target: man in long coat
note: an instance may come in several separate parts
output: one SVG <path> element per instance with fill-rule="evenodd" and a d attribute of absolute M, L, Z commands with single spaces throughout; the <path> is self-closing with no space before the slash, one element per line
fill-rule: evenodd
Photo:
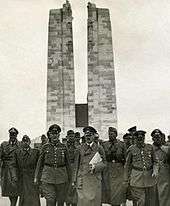
<path fill-rule="evenodd" d="M 83 144 L 77 149 L 76 154 L 75 165 L 75 169 L 73 181 L 74 185 L 76 183 L 78 195 L 78 206 L 100 206 L 101 204 L 101 173 L 105 166 L 105 154 L 103 148 L 99 145 L 97 145 L 94 141 L 94 135 L 96 132 L 95 128 L 88 126 L 90 127 L 86 127 L 83 129 L 85 140 L 86 138 L 86 143 Z"/>
<path fill-rule="evenodd" d="M 125 180 L 128 186 L 129 181 L 130 182 L 131 192 L 133 199 L 137 204 L 139 206 L 156 206 L 158 202 L 155 195 L 156 190 L 156 186 L 158 174 L 159 166 L 159 162 L 155 155 L 152 145 L 144 143 L 145 139 L 145 131 L 140 130 L 135 133 L 136 139 L 136 144 L 131 146 L 128 150 L 127 155 L 127 157 L 125 167 Z"/>
<path fill-rule="evenodd" d="M 102 145 L 104 149 L 106 155 L 107 165 L 103 173 L 103 203 L 105 198 L 105 203 L 109 203 L 113 206 L 118 206 L 125 202 L 125 190 L 123 182 L 124 178 L 124 173 L 125 153 L 125 147 L 124 143 L 117 139 L 117 132 L 116 128 L 110 127 L 109 127 L 108 131 L 109 137 L 109 141 L 104 142 Z M 106 200 L 105 196 L 106 197 L 108 198 Z"/>
<path fill-rule="evenodd" d="M 11 128 L 9 131 L 9 141 L 6 141 L 2 142 L 0 149 L 0 153 L 1 169 L 1 180 L 2 196 L 5 197 L 9 197 L 11 206 L 16 206 L 17 201 L 18 197 L 19 194 L 17 181 L 18 181 L 15 175 L 13 168 L 13 161 L 15 152 L 20 146 L 20 144 L 17 139 L 18 131 L 16 128 Z"/>
<path fill-rule="evenodd" d="M 159 160 L 159 173 L 157 185 L 159 202 L 159 206 L 169 206 L 170 204 L 170 167 L 169 163 L 170 155 L 170 150 L 169 146 L 165 145 L 162 144 L 162 134 L 161 130 L 157 129 L 154 129 L 151 134 L 153 142 L 153 146 L 155 153 Z"/>
<path fill-rule="evenodd" d="M 14 162 L 15 167 L 18 171 L 18 176 L 20 192 L 19 206 L 40 206 L 40 200 L 38 187 L 34 184 L 34 176 L 35 170 L 39 156 L 39 150 L 37 149 L 32 149 L 30 146 L 31 141 L 29 137 L 26 135 L 24 135 L 22 139 L 21 146 L 15 153 Z"/>

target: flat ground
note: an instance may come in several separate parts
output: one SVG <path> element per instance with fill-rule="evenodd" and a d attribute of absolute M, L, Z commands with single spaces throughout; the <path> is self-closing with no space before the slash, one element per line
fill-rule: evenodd
<path fill-rule="evenodd" d="M 9 206 L 9 202 L 8 198 L 4 198 L 0 197 L 0 206 Z M 42 199 L 41 200 L 41 206 L 45 206 L 45 202 L 44 198 Z M 128 202 L 127 206 L 132 206 L 132 204 Z M 102 205 L 104 206 L 108 206 L 110 205 L 104 204 Z"/>
<path fill-rule="evenodd" d="M 8 198 L 2 197 L 1 196 L 1 190 L 0 193 L 0 206 L 9 206 L 10 205 L 9 202 Z M 45 203 L 45 199 L 43 198 L 41 198 L 41 206 L 46 206 Z M 131 202 L 129 202 L 128 201 L 127 206 L 132 206 Z M 110 206 L 107 204 L 103 204 L 103 206 Z"/>

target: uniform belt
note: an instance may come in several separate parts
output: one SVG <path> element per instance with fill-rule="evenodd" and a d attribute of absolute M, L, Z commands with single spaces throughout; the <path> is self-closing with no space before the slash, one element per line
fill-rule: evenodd
<path fill-rule="evenodd" d="M 117 160 L 111 160 L 107 162 L 112 163 L 117 163 L 122 164 L 122 162 Z"/>
<path fill-rule="evenodd" d="M 45 163 L 45 166 L 57 168 L 65 167 L 67 165 L 58 165 Z"/>
<path fill-rule="evenodd" d="M 140 171 L 148 171 L 152 169 L 154 168 L 152 167 L 145 167 L 145 166 L 141 168 L 141 167 L 132 166 L 132 169 Z"/>

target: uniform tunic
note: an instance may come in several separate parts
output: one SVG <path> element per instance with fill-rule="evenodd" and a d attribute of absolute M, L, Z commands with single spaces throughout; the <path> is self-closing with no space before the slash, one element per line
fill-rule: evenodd
<path fill-rule="evenodd" d="M 123 183 L 124 177 L 124 173 L 125 153 L 125 148 L 124 143 L 118 140 L 114 142 L 107 141 L 102 144 L 105 151 L 107 163 L 107 166 L 103 172 L 103 198 L 102 198 L 104 203 L 109 203 L 115 205 L 119 205 L 124 202 L 125 198 L 125 189 Z"/>
<path fill-rule="evenodd" d="M 105 154 L 103 148 L 95 143 L 94 143 L 90 146 L 85 143 L 78 148 L 76 152 L 75 166 L 74 179 L 75 181 L 77 178 L 77 182 L 78 202 L 78 206 L 100 206 L 101 204 L 101 171 L 104 169 L 105 165 Z M 95 170 L 92 174 L 89 169 L 89 164 L 92 159 L 97 152 L 100 154 L 102 161 L 96 164 Z"/>
<path fill-rule="evenodd" d="M 164 146 L 158 147 L 154 145 L 153 146 L 153 147 L 157 157 L 158 157 L 160 166 L 159 169 L 159 174 L 157 186 L 158 190 L 159 204 L 161 206 L 170 206 L 170 168 L 169 161 L 170 151 L 169 146 Z"/>
<path fill-rule="evenodd" d="M 41 151 L 36 170 L 35 174 L 35 178 L 41 180 L 42 184 L 42 188 L 44 197 L 47 199 L 55 199 L 62 202 L 64 201 L 66 197 L 67 191 L 68 182 L 71 181 L 71 169 L 68 152 L 66 145 L 65 145 L 60 142 L 56 144 L 48 143 L 44 145 Z"/>
<path fill-rule="evenodd" d="M 69 156 L 69 158 L 71 166 L 72 174 L 74 174 L 74 171 L 75 155 L 76 150 L 77 146 L 76 148 L 75 143 L 70 143 L 68 140 L 67 145 Z M 77 193 L 76 189 L 71 187 L 71 185 L 69 185 L 69 189 L 67 197 L 67 203 L 74 204 L 76 204 L 78 200 L 77 199 Z"/>
<path fill-rule="evenodd" d="M 20 144 L 17 140 L 14 144 L 10 141 L 6 141 L 2 143 L 0 148 L 0 152 L 1 170 L 1 178 L 2 196 L 7 196 L 5 197 L 12 196 L 17 196 L 19 195 L 18 186 L 17 182 L 13 183 L 13 179 L 16 178 L 14 168 L 13 166 L 14 162 L 14 155 L 16 150 L 20 147 Z"/>
<path fill-rule="evenodd" d="M 131 188 L 132 196 L 135 201 L 137 201 L 139 206 L 156 206 L 158 202 L 156 200 L 156 195 L 154 194 L 156 191 L 156 185 L 157 181 L 155 177 L 152 177 L 153 172 L 154 172 L 158 173 L 159 165 L 158 159 L 156 158 L 152 145 L 148 144 L 144 144 L 142 148 L 140 148 L 135 145 L 131 146 L 128 150 L 126 162 L 125 167 L 125 180 L 128 180 L 128 174 L 131 174 L 130 175 L 129 179 Z"/>
<path fill-rule="evenodd" d="M 15 158 L 16 168 L 18 168 L 19 175 L 20 189 L 20 193 L 19 206 L 40 206 L 40 201 L 38 187 L 34 185 L 34 176 L 35 170 L 39 156 L 39 150 L 30 148 L 27 149 L 21 148 L 17 150 L 15 154 Z"/>

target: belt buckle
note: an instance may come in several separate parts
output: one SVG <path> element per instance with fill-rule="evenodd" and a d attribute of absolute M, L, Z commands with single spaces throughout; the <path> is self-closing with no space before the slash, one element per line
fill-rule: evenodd
<path fill-rule="evenodd" d="M 112 163 L 115 163 L 115 160 L 112 160 Z"/>

